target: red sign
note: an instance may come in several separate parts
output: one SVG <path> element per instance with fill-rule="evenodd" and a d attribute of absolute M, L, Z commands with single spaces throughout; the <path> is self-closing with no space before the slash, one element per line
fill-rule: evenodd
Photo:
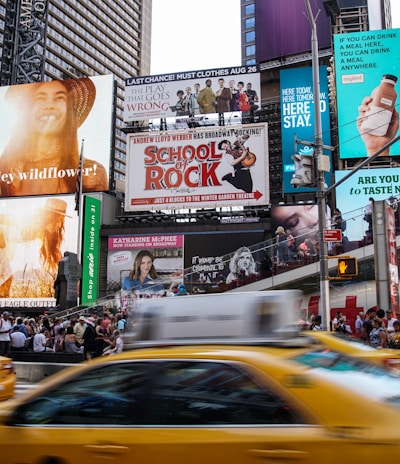
<path fill-rule="evenodd" d="M 324 242 L 341 242 L 342 240 L 342 230 L 340 229 L 325 229 L 323 232 L 323 236 Z"/>
<path fill-rule="evenodd" d="M 224 127 L 202 128 L 163 132 L 136 133 L 128 135 L 128 150 L 127 155 L 125 211 L 136 211 L 154 209 L 198 208 L 222 206 L 241 206 L 264 205 L 269 202 L 268 167 L 268 159 L 267 126 L 263 123 L 246 125 L 238 128 Z M 251 153 L 251 164 L 243 164 L 244 160 Z"/>

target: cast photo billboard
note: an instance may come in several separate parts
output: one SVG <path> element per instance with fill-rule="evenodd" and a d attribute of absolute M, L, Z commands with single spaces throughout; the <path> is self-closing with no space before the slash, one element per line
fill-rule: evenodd
<path fill-rule="evenodd" d="M 166 132 L 137 133 L 128 135 L 127 146 L 127 167 L 125 199 L 125 211 L 133 211 L 160 209 L 195 208 L 226 206 L 243 206 L 264 205 L 269 203 L 268 164 L 268 137 L 266 124 L 251 124 L 235 128 L 218 127 Z"/>
<path fill-rule="evenodd" d="M 188 116 L 197 116 L 202 114 L 221 113 L 240 111 L 245 112 L 254 111 L 260 107 L 261 98 L 260 89 L 260 77 L 259 70 L 256 65 L 234 67 L 172 73 L 168 74 L 131 77 L 126 79 L 125 86 L 124 118 L 125 122 L 152 119 Z M 245 104 L 246 98 L 250 100 L 250 108 Z M 247 90 L 247 95 L 243 94 Z"/>
<path fill-rule="evenodd" d="M 315 136 L 314 103 L 312 67 L 298 68 L 280 70 L 281 118 L 282 148 L 283 180 L 284 192 L 288 193 L 310 191 L 310 188 L 292 186 L 290 182 L 295 171 L 295 165 L 292 158 L 295 148 L 295 139 L 313 143 Z M 319 66 L 320 88 L 320 106 L 323 144 L 329 146 L 331 142 L 330 133 L 330 116 L 326 66 Z M 297 144 L 298 154 L 313 155 L 313 149 L 310 145 Z M 324 154 L 330 156 L 330 151 L 324 151 Z"/>
<path fill-rule="evenodd" d="M 400 29 L 386 29 L 334 35 L 334 48 L 338 120 L 340 151 L 340 158 L 364 158 L 371 155 L 396 136 L 399 128 L 397 106 L 398 80 L 400 76 L 400 56 L 398 52 L 400 45 Z M 384 155 L 400 155 L 400 143 L 396 142 Z"/>
<path fill-rule="evenodd" d="M 56 303 L 54 284 L 57 276 L 58 264 L 66 252 L 77 254 L 78 218 L 75 210 L 75 200 L 74 195 L 64 195 L 62 196 L 30 197 L 6 199 L 0 199 L 0 307 L 7 307 L 46 308 L 54 307 Z"/>
<path fill-rule="evenodd" d="M 34 83 L 0 87 L 0 103 L 2 110 L 0 114 L 0 197 L 9 197 L 51 194 L 75 193 L 81 153 L 83 157 L 82 182 L 83 192 L 109 191 L 109 171 L 114 113 L 114 79 L 112 75 L 102 76 Z"/>

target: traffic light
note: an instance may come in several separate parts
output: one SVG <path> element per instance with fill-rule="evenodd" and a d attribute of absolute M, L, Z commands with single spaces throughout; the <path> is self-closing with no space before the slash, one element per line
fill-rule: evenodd
<path fill-rule="evenodd" d="M 338 258 L 338 275 L 344 277 L 358 276 L 358 267 L 357 258 L 346 257 L 344 258 Z"/>

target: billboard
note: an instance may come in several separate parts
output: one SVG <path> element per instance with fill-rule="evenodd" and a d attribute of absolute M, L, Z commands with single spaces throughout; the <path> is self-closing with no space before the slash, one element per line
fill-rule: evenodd
<path fill-rule="evenodd" d="M 317 255 L 319 252 L 319 223 L 318 206 L 315 204 L 296 204 L 292 205 L 272 206 L 271 211 L 271 232 L 273 236 L 276 236 L 279 227 L 283 227 L 287 235 L 291 234 L 295 240 L 295 250 L 297 251 L 302 243 L 306 242 L 310 255 Z M 327 213 L 327 217 L 331 216 Z"/>
<path fill-rule="evenodd" d="M 340 158 L 364 158 L 371 155 L 396 136 L 399 128 L 397 107 L 397 80 L 400 76 L 400 56 L 398 52 L 400 45 L 400 29 L 378 30 L 344 34 L 338 34 L 334 36 L 336 85 L 340 150 Z M 400 143 L 397 142 L 387 151 L 381 155 L 400 155 Z M 390 79 L 383 79 L 383 75 L 395 79 L 389 84 Z"/>
<path fill-rule="evenodd" d="M 306 7 L 304 1 L 294 0 L 270 0 L 255 2 L 256 8 L 255 16 L 256 38 L 256 52 L 257 62 L 281 58 L 283 62 L 289 56 L 311 51 L 311 29 Z M 320 49 L 331 47 L 331 25 L 330 20 L 327 16 L 323 4 L 323 0 L 316 0 L 310 3 L 316 20 L 318 35 L 318 44 Z"/>
<path fill-rule="evenodd" d="M 267 124 L 250 124 L 245 126 L 236 128 L 218 127 L 210 129 L 198 129 L 179 131 L 129 134 L 127 142 L 127 172 L 125 186 L 125 211 L 132 211 L 158 209 L 197 208 L 224 206 L 240 206 L 263 205 L 269 203 Z"/>
<path fill-rule="evenodd" d="M 239 111 L 246 112 L 255 111 L 259 106 L 261 101 L 259 68 L 255 65 L 250 66 L 244 66 L 172 73 L 159 75 L 130 77 L 125 80 L 124 122 L 141 120 L 174 117 L 195 116 L 216 113 L 223 113 Z M 251 107 L 246 104 L 246 100 L 250 100 Z"/>
<path fill-rule="evenodd" d="M 282 145 L 283 182 L 284 192 L 286 193 L 310 191 L 310 188 L 299 187 L 295 188 L 290 182 L 295 171 L 294 161 L 290 158 L 294 155 L 295 145 L 295 139 L 302 140 L 310 143 L 314 142 L 315 136 L 314 104 L 312 67 L 298 68 L 280 70 L 281 118 Z M 329 102 L 327 82 L 327 71 L 326 66 L 319 66 L 320 90 L 320 102 L 322 133 L 322 140 L 324 145 L 330 145 L 331 141 L 330 134 L 330 119 Z M 299 154 L 312 154 L 312 147 L 299 143 L 297 147 Z M 323 153 L 330 156 L 329 152 Z"/>
<path fill-rule="evenodd" d="M 129 293 L 128 288 L 133 289 L 136 294 L 148 296 L 160 293 L 160 289 L 168 289 L 172 282 L 182 282 L 183 276 L 183 254 L 184 236 L 177 234 L 162 234 L 160 235 L 129 235 L 109 236 L 108 241 L 107 282 L 107 292 L 114 292 L 122 288 Z M 150 257 L 156 273 L 150 276 L 147 278 L 142 276 L 142 282 L 139 274 L 136 282 L 130 278 L 131 271 L 137 268 L 140 272 L 142 255 L 144 259 Z M 125 284 L 128 280 L 129 285 Z"/>
<path fill-rule="evenodd" d="M 388 268 L 388 277 L 389 285 L 390 303 L 391 301 L 390 309 L 397 312 L 399 311 L 399 277 L 397 253 L 396 234 L 396 222 L 395 213 L 390 204 L 385 204 L 385 218 L 387 241 L 387 251 L 386 249 Z"/>
<path fill-rule="evenodd" d="M 353 173 L 354 174 L 336 188 L 336 205 L 342 212 L 344 219 L 355 217 L 360 220 L 347 221 L 347 226 L 346 235 L 350 241 L 362 240 L 368 228 L 368 223 L 362 220 L 363 210 L 369 203 L 369 198 L 373 198 L 375 201 L 382 200 L 388 200 L 391 196 L 395 197 L 399 197 L 400 193 L 400 168 L 376 168 L 372 169 L 362 169 Z M 335 182 L 337 182 L 350 173 L 350 170 L 335 171 Z"/>
<path fill-rule="evenodd" d="M 100 228 L 101 202 L 99 199 L 84 195 L 84 219 L 82 239 L 82 270 L 81 301 L 82 304 L 88 304 L 96 301 L 98 294 L 99 266 L 99 242 Z"/>
<path fill-rule="evenodd" d="M 57 275 L 58 265 L 65 252 L 77 253 L 78 219 L 74 211 L 75 200 L 73 195 L 0 199 L 0 307 L 18 307 L 45 308 L 54 307 L 56 303 L 54 285 Z"/>
<path fill-rule="evenodd" d="M 127 235 L 110 236 L 108 240 L 107 285 L 108 293 L 115 292 L 124 287 L 125 279 L 129 279 L 129 274 L 138 266 L 137 259 L 146 259 L 150 252 L 157 275 L 147 282 L 148 285 L 141 286 L 140 282 L 135 282 L 135 291 L 142 296 L 160 295 L 169 290 L 172 286 L 183 282 L 192 290 L 195 286 L 217 288 L 219 284 L 233 281 L 235 272 L 242 271 L 246 277 L 256 277 L 262 270 L 262 263 L 266 253 L 258 244 L 263 241 L 264 235 L 263 231 L 247 231 L 243 232 L 191 233 L 187 234 Z"/>
<path fill-rule="evenodd" d="M 112 138 L 114 89 L 113 76 L 104 76 L 8 86 L 0 88 L 0 103 L 2 110 L 0 114 L 0 197 L 9 197 L 51 194 L 65 194 L 75 192 L 80 155 L 83 151 L 83 192 L 107 191 L 109 187 L 109 170 Z"/>
<path fill-rule="evenodd" d="M 245 232 L 230 232 L 202 233 L 186 234 L 185 239 L 185 251 L 184 255 L 185 273 L 185 281 L 191 287 L 204 285 L 215 288 L 224 283 L 232 284 L 240 278 L 256 279 L 263 270 L 262 264 L 265 254 L 263 247 L 258 245 L 264 240 L 264 231 L 247 231 Z"/>

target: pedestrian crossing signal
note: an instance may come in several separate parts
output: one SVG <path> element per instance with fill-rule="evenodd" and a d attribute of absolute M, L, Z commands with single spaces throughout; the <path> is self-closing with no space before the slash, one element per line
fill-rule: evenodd
<path fill-rule="evenodd" d="M 346 277 L 357 276 L 358 274 L 358 263 L 356 258 L 339 258 L 338 261 L 338 275 L 342 277 Z"/>

